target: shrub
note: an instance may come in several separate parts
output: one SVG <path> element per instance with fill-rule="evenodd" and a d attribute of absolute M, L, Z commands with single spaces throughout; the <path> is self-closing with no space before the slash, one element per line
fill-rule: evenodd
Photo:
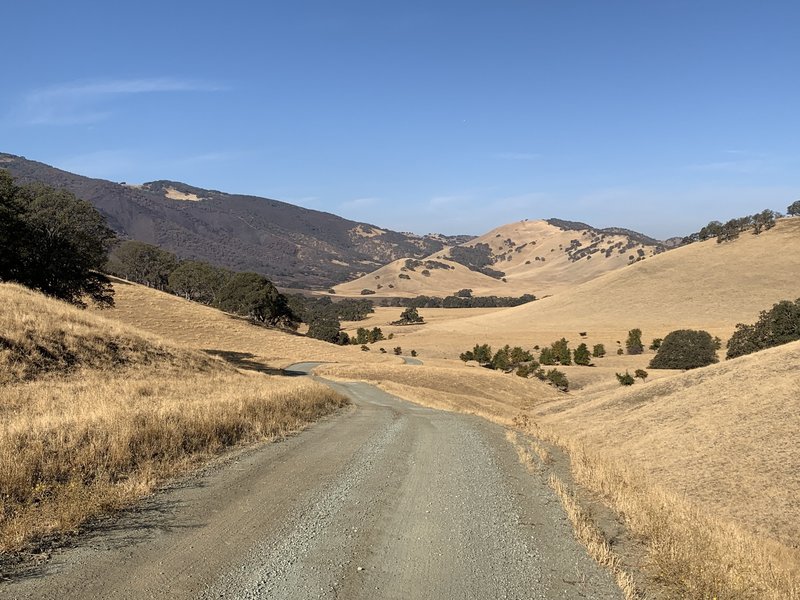
<path fill-rule="evenodd" d="M 636 369 L 634 375 L 636 378 L 640 378 L 644 382 L 648 376 L 648 372 L 642 369 Z"/>
<path fill-rule="evenodd" d="M 593 349 L 592 356 L 596 358 L 601 358 L 605 356 L 606 352 L 604 345 L 601 343 L 593 346 Z"/>
<path fill-rule="evenodd" d="M 493 358 L 491 347 L 487 344 L 480 345 L 476 344 L 473 349 L 474 350 L 464 352 L 460 356 L 461 360 L 466 361 L 475 361 L 482 365 L 486 365 L 491 363 Z"/>
<path fill-rule="evenodd" d="M 401 272 L 398 276 L 399 279 L 410 280 L 411 278 L 408 274 L 402 273 Z"/>
<path fill-rule="evenodd" d="M 656 355 L 649 364 L 650 368 L 663 369 L 691 369 L 706 366 L 718 362 L 714 340 L 708 332 L 692 330 L 678 330 L 670 333 L 665 337 Z"/>
<path fill-rule="evenodd" d="M 420 323 L 424 323 L 424 319 L 419 315 L 416 307 L 409 307 L 404 310 L 401 314 L 399 320 L 391 323 L 394 325 L 399 325 Z"/>
<path fill-rule="evenodd" d="M 542 348 L 539 358 L 539 362 L 543 365 L 555 365 L 557 362 L 555 355 L 551 348 Z"/>
<path fill-rule="evenodd" d="M 380 353 L 384 353 L 385 354 L 387 352 L 385 348 L 381 347 L 382 348 L 379 348 Z"/>
<path fill-rule="evenodd" d="M 418 354 L 416 350 L 411 350 L 411 353 L 410 353 L 412 357 L 417 357 Z"/>
<path fill-rule="evenodd" d="M 587 366 L 591 365 L 591 356 L 588 347 L 585 343 L 581 343 L 574 351 L 573 356 L 574 361 L 576 365 Z"/>
<path fill-rule="evenodd" d="M 624 350 L 622 348 L 618 348 L 617 351 L 617 355 L 622 355 L 624 354 Z"/>
<path fill-rule="evenodd" d="M 393 351 L 395 355 L 401 355 L 402 353 L 402 348 L 398 346 L 393 349 Z"/>
<path fill-rule="evenodd" d="M 737 324 L 735 332 L 728 341 L 726 358 L 733 358 L 800 339 L 800 297 L 795 302 L 783 301 L 776 303 L 769 311 L 761 311 L 759 319 L 754 325 Z"/>
<path fill-rule="evenodd" d="M 635 380 L 633 376 L 631 376 L 626 370 L 625 374 L 616 373 L 616 377 L 620 384 L 624 386 L 630 386 L 634 384 Z"/>
<path fill-rule="evenodd" d="M 555 387 L 562 391 L 568 391 L 569 385 L 568 379 L 564 373 L 555 369 L 550 369 L 545 375 L 546 380 L 550 382 Z"/>
<path fill-rule="evenodd" d="M 568 365 L 572 364 L 571 353 L 568 345 L 568 341 L 562 337 L 561 339 L 556 341 L 551 344 L 551 348 L 555 359 L 562 365 Z"/>
<path fill-rule="evenodd" d="M 369 289 L 362 289 L 360 293 L 362 295 L 369 295 L 377 293 L 373 290 Z"/>
<path fill-rule="evenodd" d="M 640 329 L 636 328 L 629 331 L 627 340 L 625 344 L 628 354 L 635 355 L 641 354 L 643 352 L 644 348 L 641 338 L 642 333 Z"/>
<path fill-rule="evenodd" d="M 364 351 L 368 351 L 371 349 L 366 345 L 361 344 L 361 350 Z"/>
<path fill-rule="evenodd" d="M 651 350 L 657 351 L 660 347 L 663 340 L 662 338 L 654 338 L 651 343 L 649 347 L 650 351 Z"/>

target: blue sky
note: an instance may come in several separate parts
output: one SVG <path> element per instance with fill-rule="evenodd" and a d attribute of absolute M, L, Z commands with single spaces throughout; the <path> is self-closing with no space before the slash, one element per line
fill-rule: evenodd
<path fill-rule="evenodd" d="M 685 234 L 714 218 L 724 219 L 766 208 L 782 210 L 800 196 L 800 3 L 789 1 L 497 1 L 179 2 L 44 2 L 33 0 L 3 6 L 3 83 L 0 87 L 0 149 L 86 175 L 127 182 L 172 179 L 214 189 L 266 196 L 399 230 L 477 234 L 509 221 L 553 217 L 582 220 L 598 226 L 625 226 L 659 237 Z"/>

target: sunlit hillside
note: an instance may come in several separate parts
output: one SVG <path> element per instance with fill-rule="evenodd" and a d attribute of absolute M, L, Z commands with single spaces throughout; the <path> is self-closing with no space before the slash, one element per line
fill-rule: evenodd
<path fill-rule="evenodd" d="M 635 241 L 624 235 L 615 235 L 589 230 L 565 230 L 540 220 L 530 221 L 526 220 L 501 226 L 463 245 L 471 247 L 481 243 L 489 246 L 493 263 L 490 268 L 503 273 L 502 277 L 492 277 L 470 269 L 449 259 L 453 248 L 447 248 L 417 262 L 395 261 L 362 277 L 335 287 L 336 294 L 348 296 L 360 295 L 364 289 L 374 291 L 376 297 L 385 296 L 410 297 L 419 295 L 446 296 L 465 288 L 472 289 L 474 296 L 519 296 L 523 294 L 533 294 L 539 297 L 550 295 L 608 272 L 622 268 L 642 257 L 649 258 L 655 254 L 656 247 Z"/>
<path fill-rule="evenodd" d="M 641 328 L 645 342 L 679 328 L 702 328 L 726 340 L 738 322 L 752 323 L 756 320 L 760 311 L 771 307 L 778 300 L 800 298 L 800 218 L 778 220 L 776 227 L 757 236 L 745 231 L 738 240 L 719 244 L 714 240 L 688 245 L 611 272 L 542 300 L 486 315 L 459 319 L 456 327 L 444 322 L 422 327 L 402 338 L 402 343 L 425 351 L 428 355 L 455 356 L 467 346 L 479 342 L 488 342 L 494 345 L 508 343 L 525 346 L 542 345 L 564 336 L 574 345 L 580 342 L 603 343 L 612 350 L 616 349 L 616 341 L 624 342 L 628 329 Z"/>
<path fill-rule="evenodd" d="M 281 368 L 298 361 L 334 361 L 351 360 L 355 362 L 402 362 L 398 357 L 379 354 L 377 348 L 369 352 L 362 352 L 358 346 L 339 346 L 303 336 L 258 326 L 244 319 L 230 315 L 216 309 L 143 286 L 114 278 L 115 307 L 102 312 L 103 316 L 161 336 L 187 348 L 203 350 L 223 356 L 235 365 L 250 368 Z"/>

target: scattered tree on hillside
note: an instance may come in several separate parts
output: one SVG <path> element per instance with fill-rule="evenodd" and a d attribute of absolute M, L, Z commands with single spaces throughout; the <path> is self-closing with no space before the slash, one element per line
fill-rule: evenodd
<path fill-rule="evenodd" d="M 708 332 L 692 330 L 677 330 L 668 334 L 664 339 L 655 356 L 650 363 L 650 368 L 661 369 L 691 369 L 706 366 L 718 362 L 714 340 Z"/>
<path fill-rule="evenodd" d="M 572 364 L 571 353 L 567 340 L 562 337 L 561 339 L 556 341 L 551 344 L 551 349 L 556 360 L 562 365 L 568 365 Z"/>
<path fill-rule="evenodd" d="M 393 348 L 393 351 L 395 355 L 401 355 L 402 353 L 402 349 L 400 346 Z"/>
<path fill-rule="evenodd" d="M 644 350 L 644 346 L 641 339 L 642 333 L 640 329 L 636 328 L 629 331 L 627 339 L 625 344 L 628 354 L 635 355 L 641 354 Z"/>
<path fill-rule="evenodd" d="M 644 382 L 648 376 L 649 375 L 647 371 L 642 369 L 636 369 L 634 375 L 636 378 L 640 378 Z"/>
<path fill-rule="evenodd" d="M 424 323 L 424 319 L 418 313 L 417 308 L 413 307 L 409 307 L 402 312 L 400 316 L 400 319 L 391 323 L 393 325 L 403 325 Z"/>
<path fill-rule="evenodd" d="M 548 347 L 542 349 L 540 353 L 539 360 L 540 364 L 550 366 L 557 364 L 557 360 L 555 355 L 552 349 Z"/>
<path fill-rule="evenodd" d="M 460 359 L 465 362 L 470 361 L 475 361 L 482 365 L 490 364 L 493 356 L 491 348 L 488 344 L 484 344 L 480 345 L 476 344 L 473 349 L 474 350 L 464 352 L 460 355 Z"/>
<path fill-rule="evenodd" d="M 412 357 L 417 357 L 418 354 L 417 351 L 412 349 L 410 353 Z"/>
<path fill-rule="evenodd" d="M 592 356 L 596 358 L 601 358 L 605 356 L 606 352 L 604 344 L 600 343 L 601 344 L 594 344 L 593 349 Z"/>
<path fill-rule="evenodd" d="M 649 347 L 650 351 L 651 350 L 657 351 L 660 347 L 663 340 L 662 338 L 654 338 L 651 343 Z"/>
<path fill-rule="evenodd" d="M 573 359 L 576 365 L 587 366 L 591 365 L 591 356 L 588 347 L 585 343 L 581 343 L 574 351 L 573 355 Z"/>
<path fill-rule="evenodd" d="M 128 240 L 123 242 L 113 249 L 109 258 L 107 268 L 109 273 L 137 283 L 163 291 L 168 290 L 170 274 L 178 267 L 178 261 L 175 255 L 156 246 L 138 241 Z"/>
<path fill-rule="evenodd" d="M 787 207 L 787 214 L 791 216 L 800 216 L 800 200 L 795 201 Z"/>
<path fill-rule="evenodd" d="M 272 325 L 295 326 L 299 319 L 294 315 L 289 307 L 286 297 L 279 293 L 276 287 L 264 276 L 256 273 L 245 272 L 235 274 L 228 280 L 219 293 L 219 307 L 224 310 L 248 317 L 256 321 Z"/>
<path fill-rule="evenodd" d="M 347 333 L 342 331 L 340 323 L 335 317 L 329 314 L 323 314 L 313 319 L 309 325 L 309 329 L 306 336 L 339 345 L 345 345 L 349 343 L 349 337 Z M 385 350 L 381 349 L 382 353 Z"/>
<path fill-rule="evenodd" d="M 100 272 L 107 260 L 109 250 L 115 239 L 115 235 L 103 218 L 89 203 L 79 199 L 66 190 L 58 190 L 42 185 L 15 186 L 12 176 L 0 169 L 0 281 L 14 281 L 79 306 L 85 306 L 84 297 L 102 306 L 113 305 L 113 290 L 107 277 Z"/>
<path fill-rule="evenodd" d="M 635 381 L 634 377 L 630 375 L 628 371 L 626 370 L 625 374 L 615 373 L 616 377 L 620 384 L 624 386 L 629 386 L 633 385 Z"/>
<path fill-rule="evenodd" d="M 727 343 L 727 349 L 726 358 L 730 359 L 768 348 L 798 340 L 800 340 L 800 297 L 795 302 L 787 301 L 777 302 L 769 311 L 761 311 L 758 321 L 754 325 L 737 324 L 735 331 Z"/>
<path fill-rule="evenodd" d="M 172 292 L 187 299 L 209 305 L 215 304 L 221 290 L 233 274 L 232 272 L 201 261 L 187 260 L 181 262 L 168 276 L 168 285 Z"/>
<path fill-rule="evenodd" d="M 562 372 L 556 369 L 552 369 L 547 371 L 545 375 L 545 379 L 558 389 L 562 391 L 568 391 L 569 387 L 569 383 L 566 375 Z"/>

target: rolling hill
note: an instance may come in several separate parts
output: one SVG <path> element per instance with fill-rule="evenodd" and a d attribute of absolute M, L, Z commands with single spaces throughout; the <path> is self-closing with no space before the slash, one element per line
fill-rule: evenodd
<path fill-rule="evenodd" d="M 403 344 L 439 356 L 455 357 L 469 345 L 479 342 L 518 344 L 527 347 L 546 344 L 563 336 L 572 342 L 603 343 L 613 351 L 616 340 L 624 340 L 629 329 L 641 328 L 646 342 L 676 329 L 684 328 L 705 329 L 723 339 L 729 337 L 738 322 L 753 323 L 761 312 L 780 300 L 800 298 L 800 218 L 786 218 L 778 221 L 776 227 L 757 236 L 747 232 L 736 240 L 719 244 L 712 240 L 691 244 L 607 273 L 550 297 L 520 306 L 458 320 L 457 330 L 445 322 L 424 326 L 404 337 Z M 587 334 L 583 340 L 578 336 L 581 331 Z"/>
<path fill-rule="evenodd" d="M 17 156 L 0 153 L 0 168 L 8 170 L 20 183 L 40 183 L 59 188 L 65 188 L 96 207 L 120 237 L 157 245 L 184 258 L 202 260 L 238 271 L 254 271 L 266 275 L 277 284 L 286 287 L 325 289 L 336 283 L 358 276 L 400 257 L 422 257 L 443 249 L 445 245 L 465 241 L 465 236 L 450 237 L 437 234 L 426 236 L 395 232 L 271 199 L 203 189 L 177 182 L 161 181 L 132 185 L 85 177 Z"/>
<path fill-rule="evenodd" d="M 447 296 L 467 287 L 476 296 L 518 296 L 532 294 L 541 297 L 554 294 L 603 274 L 656 255 L 665 249 L 661 243 L 638 233 L 618 228 L 599 230 L 585 224 L 551 219 L 547 221 L 521 221 L 498 227 L 479 237 L 457 246 L 451 246 L 421 259 L 409 257 L 395 261 L 355 280 L 334 287 L 337 294 L 347 296 L 360 295 L 364 289 L 374 292 L 376 296 L 414 297 L 418 295 Z"/>

